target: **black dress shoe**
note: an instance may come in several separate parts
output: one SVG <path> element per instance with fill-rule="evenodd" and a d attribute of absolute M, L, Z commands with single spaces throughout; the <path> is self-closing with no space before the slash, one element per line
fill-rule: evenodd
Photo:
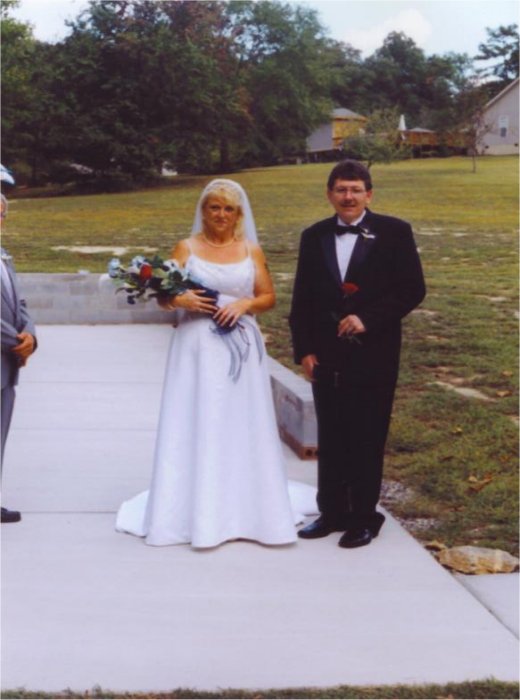
<path fill-rule="evenodd" d="M 321 538 L 327 536 L 333 532 L 343 531 L 345 528 L 329 521 L 322 517 L 317 519 L 317 520 L 298 531 L 298 537 L 305 539 L 310 539 Z"/>
<path fill-rule="evenodd" d="M 339 546 L 345 548 L 354 548 L 364 546 L 370 544 L 374 536 L 372 532 L 367 528 L 357 527 L 346 530 L 340 539 L 338 543 Z"/>
<path fill-rule="evenodd" d="M 1 506 L 1 523 L 6 523 L 19 522 L 21 519 L 21 514 L 19 511 L 9 510 Z"/>

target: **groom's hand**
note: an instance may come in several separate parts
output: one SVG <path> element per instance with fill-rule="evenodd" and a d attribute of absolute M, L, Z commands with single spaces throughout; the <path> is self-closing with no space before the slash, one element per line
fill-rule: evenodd
<path fill-rule="evenodd" d="M 349 315 L 339 321 L 338 328 L 338 337 L 354 335 L 366 332 L 366 329 L 363 323 L 359 317 L 355 315 Z"/>
<path fill-rule="evenodd" d="M 313 381 L 314 379 L 313 375 L 314 371 L 314 367 L 319 364 L 316 355 L 310 354 L 302 358 L 301 362 L 303 370 L 305 375 L 308 380 Z"/>

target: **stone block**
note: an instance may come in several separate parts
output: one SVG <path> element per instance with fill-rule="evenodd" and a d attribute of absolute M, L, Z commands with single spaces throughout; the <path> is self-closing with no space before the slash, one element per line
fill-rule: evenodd
<path fill-rule="evenodd" d="M 315 459 L 317 452 L 317 425 L 311 386 L 307 381 L 282 365 L 273 358 L 269 358 L 269 369 L 278 426 L 281 438 L 303 459 Z"/>

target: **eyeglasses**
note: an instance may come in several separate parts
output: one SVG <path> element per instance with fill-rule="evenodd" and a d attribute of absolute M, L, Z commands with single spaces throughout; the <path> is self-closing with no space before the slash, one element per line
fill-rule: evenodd
<path fill-rule="evenodd" d="M 357 187 L 337 187 L 333 188 L 333 193 L 340 195 L 348 194 L 349 193 L 355 196 L 359 196 L 367 192 L 368 190 Z"/>

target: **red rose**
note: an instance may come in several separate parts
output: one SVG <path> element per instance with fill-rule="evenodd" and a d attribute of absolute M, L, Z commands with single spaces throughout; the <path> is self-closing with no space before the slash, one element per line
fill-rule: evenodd
<path fill-rule="evenodd" d="M 348 282 L 346 282 L 341 285 L 345 296 L 350 296 L 354 294 L 359 291 L 359 286 L 354 283 Z"/>
<path fill-rule="evenodd" d="M 143 281 L 149 280 L 152 276 L 153 270 L 151 265 L 147 263 L 143 263 L 140 268 L 139 271 L 139 278 L 142 282 Z"/>

